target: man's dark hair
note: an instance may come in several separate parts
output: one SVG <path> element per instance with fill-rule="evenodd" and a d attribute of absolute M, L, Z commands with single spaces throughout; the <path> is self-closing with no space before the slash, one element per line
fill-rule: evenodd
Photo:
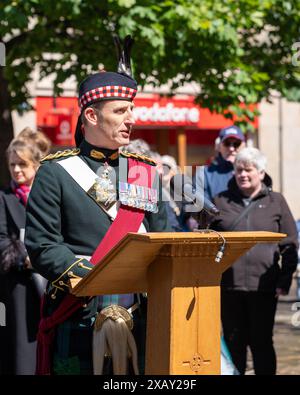
<path fill-rule="evenodd" d="M 90 107 L 97 111 L 98 109 L 98 111 L 102 109 L 103 105 L 103 101 L 99 102 L 94 103 L 87 107 L 88 108 Z M 84 113 L 84 111 L 83 109 L 81 116 L 81 121 L 84 126 L 87 125 L 87 121 Z"/>

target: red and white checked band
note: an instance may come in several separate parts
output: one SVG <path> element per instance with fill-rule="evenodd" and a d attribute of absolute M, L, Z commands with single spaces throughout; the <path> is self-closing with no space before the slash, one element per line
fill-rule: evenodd
<path fill-rule="evenodd" d="M 137 90 L 136 90 L 132 88 L 121 86 L 103 86 L 105 87 L 101 87 L 93 89 L 89 91 L 82 95 L 79 99 L 79 104 L 81 109 L 87 104 L 96 100 L 103 98 L 125 98 L 131 100 L 136 96 Z"/>

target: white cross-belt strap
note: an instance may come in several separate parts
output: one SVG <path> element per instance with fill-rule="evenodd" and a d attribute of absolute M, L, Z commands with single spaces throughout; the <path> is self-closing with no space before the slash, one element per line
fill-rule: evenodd
<path fill-rule="evenodd" d="M 56 162 L 65 169 L 65 170 L 83 190 L 87 193 L 94 184 L 98 177 L 96 173 L 94 173 L 91 169 L 81 158 L 77 156 L 73 156 Z M 101 209 L 110 217 L 112 221 L 116 218 L 119 206 L 119 202 L 116 202 L 111 208 L 107 210 L 101 206 Z M 146 229 L 143 223 L 142 223 L 139 229 L 138 233 L 146 233 Z"/>
<path fill-rule="evenodd" d="M 76 156 L 73 156 L 57 162 L 59 165 L 63 167 L 79 186 L 87 193 L 94 184 L 98 177 L 84 161 L 80 158 Z M 116 204 L 114 204 L 108 211 L 103 207 L 100 208 L 107 213 L 106 214 L 113 220 L 114 220 L 117 214 Z"/>

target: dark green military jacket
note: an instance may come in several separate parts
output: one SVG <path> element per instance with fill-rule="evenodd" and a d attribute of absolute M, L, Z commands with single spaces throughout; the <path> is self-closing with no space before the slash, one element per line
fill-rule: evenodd
<path fill-rule="evenodd" d="M 94 266 L 86 259 L 75 257 L 81 255 L 91 256 L 101 241 L 111 225 L 111 221 L 108 216 L 96 203 L 73 179 L 57 162 L 64 159 L 64 156 L 56 158 L 60 155 L 53 155 L 51 160 L 45 160 L 39 168 L 31 190 L 27 206 L 26 233 L 25 242 L 33 267 L 48 280 L 47 297 L 48 314 L 55 309 L 69 289 L 68 282 L 70 278 L 84 277 Z M 106 160 L 118 173 L 119 159 L 112 150 L 97 148 L 84 141 L 80 147 L 79 155 L 96 174 Z M 171 231 L 168 221 L 164 203 L 159 201 L 157 213 L 146 212 L 143 223 L 147 231 L 156 232 Z M 87 317 L 95 313 L 95 303 L 91 302 L 84 311 L 80 313 L 83 317 Z M 105 159 L 101 158 L 103 152 Z"/>

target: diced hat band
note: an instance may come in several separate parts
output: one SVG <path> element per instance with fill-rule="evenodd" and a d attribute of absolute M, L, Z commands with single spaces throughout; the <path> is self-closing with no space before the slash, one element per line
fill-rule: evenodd
<path fill-rule="evenodd" d="M 88 105 L 92 104 L 93 102 L 108 99 L 118 99 L 133 100 L 138 90 L 122 86 L 106 86 L 104 87 L 100 87 L 89 91 L 83 94 L 79 99 L 79 105 L 81 110 Z"/>

